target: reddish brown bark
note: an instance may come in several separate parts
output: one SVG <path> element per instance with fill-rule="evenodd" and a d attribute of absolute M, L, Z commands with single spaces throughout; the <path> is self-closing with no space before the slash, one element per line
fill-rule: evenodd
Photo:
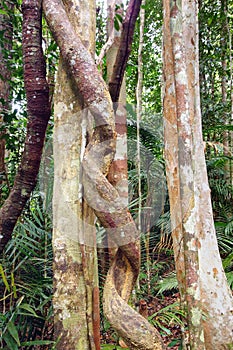
<path fill-rule="evenodd" d="M 125 80 L 119 83 L 121 88 L 119 98 L 117 102 L 114 106 L 115 114 L 115 130 L 117 135 L 116 144 L 116 153 L 110 167 L 108 175 L 108 179 L 118 192 L 122 201 L 122 206 L 128 207 L 128 187 L 127 150 L 127 138 L 126 105 L 126 93 Z M 119 49 L 121 33 L 121 27 L 118 31 L 114 26 L 114 19 L 116 14 L 123 16 L 123 9 L 121 6 L 121 0 L 111 1 L 113 0 L 108 0 L 108 40 L 112 40 L 112 44 L 106 54 L 107 72 L 107 80 L 111 79 L 114 65 L 116 61 L 116 56 Z M 108 246 L 108 252 L 107 263 L 110 265 L 113 261 L 116 251 L 116 247 L 108 235 L 106 238 L 106 242 Z M 115 6 L 119 6 L 115 13 Z"/>
<path fill-rule="evenodd" d="M 94 117 L 96 126 L 91 139 L 86 148 L 83 160 L 83 179 L 84 195 L 89 206 L 93 208 L 97 217 L 115 242 L 119 248 L 107 277 L 104 297 L 106 314 L 113 326 L 126 341 L 131 349 L 154 350 L 163 348 L 160 335 L 144 318 L 126 304 L 138 275 L 140 262 L 140 249 L 137 241 L 138 233 L 134 222 L 126 207 L 122 207 L 121 199 L 118 192 L 109 182 L 106 178 L 115 152 L 115 128 L 114 117 L 110 95 L 105 83 L 100 75 L 92 57 L 86 49 L 80 39 L 76 34 L 68 18 L 61 1 L 57 0 L 51 0 L 43 3 L 45 15 L 49 25 L 59 46 L 63 59 L 72 75 L 85 104 Z M 146 328 L 147 338 L 143 339 Z"/>
<path fill-rule="evenodd" d="M 42 16 L 41 9 L 41 0 L 25 0 L 22 5 L 23 13 L 23 48 L 24 70 L 24 76 L 27 101 L 28 117 L 27 132 L 24 149 L 21 162 L 17 174 L 15 178 L 14 185 L 0 212 L 0 252 L 4 247 L 11 237 L 12 232 L 17 221 L 31 193 L 35 186 L 41 158 L 47 124 L 50 116 L 49 99 L 49 90 L 46 78 L 46 72 L 45 61 L 43 56 L 42 45 L 41 20 Z"/>
<path fill-rule="evenodd" d="M 12 37 L 13 31 L 11 17 L 11 12 L 14 6 L 10 1 L 5 1 L 5 6 L 7 6 L 8 14 L 0 14 L 0 31 L 4 32 L 3 36 L 1 40 L 0 61 L 0 124 L 1 128 L 0 133 L 0 186 L 5 182 L 7 182 L 7 177 L 5 165 L 5 140 L 4 136 L 5 132 L 3 123 L 4 121 L 4 115 L 8 113 L 9 108 L 9 104 L 10 86 L 9 82 L 11 74 L 7 61 L 8 57 L 10 57 L 10 51 L 12 47 Z M 0 188 L 0 201 L 2 200 L 1 196 L 2 188 Z M 3 5 L 0 5 L 0 8 L 3 9 Z"/>
<path fill-rule="evenodd" d="M 121 87 L 127 63 L 131 50 L 136 20 L 139 13 L 142 0 L 130 0 L 122 26 L 122 30 L 120 39 L 119 48 L 116 58 L 115 64 L 114 64 L 112 76 L 109 83 L 109 91 L 113 102 L 117 102 L 119 98 L 120 92 Z"/>

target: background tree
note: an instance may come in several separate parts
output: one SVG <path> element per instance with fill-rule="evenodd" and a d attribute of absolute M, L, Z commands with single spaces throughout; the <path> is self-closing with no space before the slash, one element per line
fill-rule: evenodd
<path fill-rule="evenodd" d="M 27 132 L 24 149 L 21 161 L 17 174 L 15 178 L 13 187 L 7 199 L 1 208 L 0 213 L 0 252 L 4 247 L 11 237 L 12 232 L 19 217 L 36 184 L 44 142 L 45 134 L 50 115 L 49 96 L 49 90 L 46 78 L 46 68 L 41 45 L 42 41 L 41 20 L 42 15 L 40 2 L 31 2 L 30 5 L 26 0 L 22 6 L 24 10 L 23 42 L 24 73 L 27 98 L 28 117 Z M 34 55 L 29 54 L 33 46 Z M 30 30 L 33 31 L 33 39 L 31 36 Z M 31 11 L 30 15 L 27 11 Z M 35 59 L 37 63 L 35 66 Z"/>
<path fill-rule="evenodd" d="M 188 342 L 192 348 L 199 349 L 226 348 L 232 346 L 232 330 L 227 326 L 232 318 L 232 297 L 223 270 L 216 239 L 205 161 L 201 129 L 201 118 L 199 92 L 198 48 L 197 4 L 195 3 L 177 1 L 170 5 L 165 0 L 164 5 L 164 79 L 165 83 L 164 104 L 165 128 L 165 154 L 170 203 L 174 252 L 175 256 L 177 276 L 183 301 L 187 306 L 189 337 Z"/>
<path fill-rule="evenodd" d="M 5 164 L 5 140 L 4 133 L 5 135 L 4 124 L 4 116 L 6 116 L 9 111 L 10 107 L 10 80 L 11 74 L 10 70 L 9 63 L 10 52 L 12 48 L 12 42 L 13 30 L 11 22 L 10 23 L 13 7 L 12 2 L 6 2 L 5 4 L 1 4 L 0 11 L 1 9 L 0 20 L 0 30 L 2 34 L 1 37 L 0 68 L 0 105 L 1 117 L 0 124 L 1 122 L 0 143 L 0 172 L 1 176 L 0 183 L 1 189 L 0 187 L 1 202 L 2 200 L 3 183 L 8 181 Z"/>

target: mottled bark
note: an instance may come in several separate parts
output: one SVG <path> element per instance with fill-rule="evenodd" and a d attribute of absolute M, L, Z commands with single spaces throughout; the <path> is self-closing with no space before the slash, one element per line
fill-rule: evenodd
<path fill-rule="evenodd" d="M 54 298 L 53 296 L 55 338 L 61 338 L 56 349 L 100 350 L 100 326 L 99 295 L 97 269 L 94 216 L 93 210 L 87 205 L 82 194 L 82 184 L 81 163 L 86 143 L 92 132 L 93 120 L 85 109 L 82 97 L 77 89 L 75 81 L 69 71 L 68 62 L 61 57 L 57 75 L 54 102 L 54 170 L 53 221 L 54 282 Z M 94 37 L 95 33 L 95 8 L 93 0 L 82 1 L 75 0 L 73 1 L 64 1 L 63 13 L 66 17 L 63 25 L 69 24 L 75 37 L 80 36 L 83 46 L 89 57 L 93 56 L 95 45 Z M 59 14 L 59 7 L 54 6 L 47 1 L 44 5 L 46 14 L 50 6 Z M 63 35 L 63 39 L 69 46 L 69 42 L 66 37 L 67 33 L 62 30 L 57 35 Z M 64 19 L 57 15 L 56 20 L 62 25 Z"/>
<path fill-rule="evenodd" d="M 232 323 L 232 298 L 225 277 L 218 249 L 213 219 L 202 136 L 199 90 L 198 41 L 197 10 L 197 1 L 192 2 L 186 1 L 164 1 L 164 81 L 165 85 L 164 96 L 165 154 L 171 213 L 173 242 L 176 264 L 177 275 L 183 300 L 187 307 L 187 314 L 189 335 L 188 344 L 192 349 L 228 349 L 232 343 L 232 328 L 227 326 Z"/>
<path fill-rule="evenodd" d="M 113 326 L 126 341 L 131 349 L 162 349 L 163 347 L 160 335 L 144 318 L 127 305 L 126 301 L 129 297 L 138 275 L 139 267 L 139 247 L 137 242 L 138 236 L 137 230 L 130 214 L 126 208 L 122 207 L 121 198 L 118 192 L 109 182 L 106 178 L 114 155 L 116 142 L 114 116 L 110 94 L 94 63 L 92 56 L 87 51 L 79 37 L 75 33 L 64 8 L 59 0 L 51 0 L 44 3 L 44 11 L 49 25 L 59 46 L 63 59 L 74 79 L 85 104 L 95 121 L 95 128 L 89 142 L 86 147 L 83 158 L 83 181 L 85 198 L 94 211 L 101 223 L 112 237 L 119 249 L 106 281 L 104 310 L 108 318 L 110 318 Z M 64 244 L 60 247 L 63 251 Z M 63 112 L 60 117 L 64 116 Z"/>
<path fill-rule="evenodd" d="M 46 76 L 45 62 L 42 51 L 41 14 L 41 1 L 32 0 L 34 1 L 25 0 L 22 5 L 23 11 L 23 49 L 24 71 L 24 77 L 27 100 L 28 118 L 26 139 L 21 162 L 15 179 L 14 184 L 9 196 L 0 210 L 0 252 L 4 247 L 11 237 L 12 232 L 17 221 L 31 193 L 35 186 L 41 158 L 47 124 L 50 116 L 49 99 L 49 91 Z"/>

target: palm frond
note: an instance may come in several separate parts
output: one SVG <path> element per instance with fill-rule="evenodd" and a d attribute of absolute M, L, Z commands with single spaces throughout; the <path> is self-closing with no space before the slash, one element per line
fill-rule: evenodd
<path fill-rule="evenodd" d="M 157 288 L 158 290 L 157 294 L 163 294 L 164 292 L 173 290 L 177 291 L 178 289 L 178 282 L 176 276 L 176 272 L 174 271 L 167 275 L 167 276 L 162 278 L 157 284 Z"/>

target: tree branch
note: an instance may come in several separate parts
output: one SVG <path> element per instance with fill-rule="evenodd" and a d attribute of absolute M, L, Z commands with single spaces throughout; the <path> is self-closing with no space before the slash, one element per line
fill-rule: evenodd
<path fill-rule="evenodd" d="M 23 48 L 24 70 L 24 77 L 27 100 L 28 118 L 27 131 L 24 150 L 19 168 L 15 178 L 14 185 L 9 196 L 0 210 L 0 251 L 2 251 L 7 243 L 10 239 L 16 223 L 31 193 L 35 186 L 40 164 L 47 124 L 50 116 L 49 97 L 49 88 L 46 79 L 46 73 L 45 62 L 41 45 L 42 43 L 41 20 L 42 19 L 41 4 L 41 0 L 24 0 L 22 5 L 23 13 Z"/>
<path fill-rule="evenodd" d="M 96 63 L 98 67 L 99 64 L 102 68 L 102 61 L 104 57 L 113 44 L 115 39 L 114 16 L 115 18 L 115 2 L 114 0 L 108 8 L 109 18 L 109 24 L 108 37 L 107 41 L 103 46 L 101 49 L 99 56 L 96 59 Z"/>
<path fill-rule="evenodd" d="M 142 0 L 130 0 L 122 26 L 121 38 L 120 39 L 119 49 L 117 54 L 115 63 L 113 69 L 113 73 L 109 83 L 109 91 L 113 102 L 117 102 L 119 98 L 121 86 L 123 79 L 126 67 L 127 62 L 131 51 L 134 31 L 135 27 L 136 20 L 139 13 Z"/>

